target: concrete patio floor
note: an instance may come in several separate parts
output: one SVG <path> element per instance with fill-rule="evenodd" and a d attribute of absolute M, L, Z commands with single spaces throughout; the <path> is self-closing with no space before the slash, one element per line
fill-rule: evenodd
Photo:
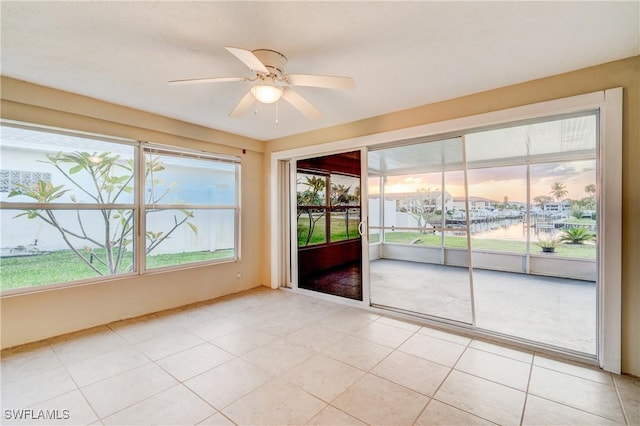
<path fill-rule="evenodd" d="M 505 334 L 588 354 L 596 354 L 596 327 L 597 311 L 596 282 L 475 269 L 473 274 L 476 322 L 478 328 Z M 385 259 L 372 261 L 370 266 L 371 286 L 371 303 L 468 323 L 472 321 L 469 273 L 467 268 Z"/>

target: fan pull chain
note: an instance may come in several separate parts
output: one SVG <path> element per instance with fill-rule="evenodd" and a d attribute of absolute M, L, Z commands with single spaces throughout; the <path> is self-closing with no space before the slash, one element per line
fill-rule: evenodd
<path fill-rule="evenodd" d="M 275 119 L 275 124 L 279 124 L 279 101 L 280 100 L 276 101 L 276 105 L 275 112 L 276 110 Z"/>

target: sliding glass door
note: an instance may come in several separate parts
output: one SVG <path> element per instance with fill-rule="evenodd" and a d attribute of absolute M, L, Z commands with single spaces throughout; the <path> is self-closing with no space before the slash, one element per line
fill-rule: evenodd
<path fill-rule="evenodd" d="M 296 178 L 296 203 L 298 288 L 306 289 L 357 300 L 363 300 L 362 266 L 361 207 L 361 170 L 360 151 L 350 152 L 306 159 L 297 161 Z"/>
<path fill-rule="evenodd" d="M 372 305 L 458 323 L 527 342 L 592 356 L 596 355 L 597 291 L 598 167 L 598 117 L 595 111 L 570 116 L 506 125 L 442 140 L 411 140 L 370 150 L 368 158 L 370 227 L 370 301 Z"/>
<path fill-rule="evenodd" d="M 378 208 L 378 213 L 370 224 L 371 243 L 370 258 L 371 305 L 378 306 L 469 324 L 473 322 L 469 266 L 468 237 L 464 207 L 456 206 L 456 202 L 465 198 L 462 137 L 444 140 L 424 142 L 416 141 L 407 145 L 371 150 L 368 159 L 369 181 L 369 206 L 370 216 Z"/>
<path fill-rule="evenodd" d="M 478 328 L 581 353 L 596 354 L 597 284 L 597 181 L 597 116 L 594 112 L 582 115 L 465 134 L 469 200 L 479 200 L 472 210 L 471 239 L 474 284 L 476 299 L 476 324 Z"/>

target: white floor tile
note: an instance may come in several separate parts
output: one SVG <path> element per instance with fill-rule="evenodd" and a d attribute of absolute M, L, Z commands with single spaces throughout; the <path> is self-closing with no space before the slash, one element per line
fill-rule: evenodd
<path fill-rule="evenodd" d="M 624 418 L 614 386 L 607 385 L 545 368 L 534 366 L 529 389 L 529 393 L 585 411 L 620 422 L 624 422 Z"/>
<path fill-rule="evenodd" d="M 35 344 L 11 349 L 3 350 L 0 358 L 1 380 L 3 384 L 20 379 L 24 379 L 32 375 L 37 375 L 63 366 L 60 360 L 51 347 L 47 344 Z"/>
<path fill-rule="evenodd" d="M 484 379 L 453 370 L 433 398 L 467 412 L 496 423 L 510 425 L 519 424 L 525 398 L 525 393 Z"/>
<path fill-rule="evenodd" d="M 457 363 L 455 369 L 524 391 L 526 391 L 528 383 L 531 366 L 529 364 L 471 348 L 467 348 Z"/>
<path fill-rule="evenodd" d="M 207 418 L 217 411 L 181 384 L 171 388 L 133 405 L 102 420 L 104 425 L 188 425 L 195 424 Z"/>
<path fill-rule="evenodd" d="M 16 419 L 15 413 L 10 411 L 9 416 L 3 411 L 2 425 L 45 425 L 49 426 L 64 425 L 89 425 L 99 420 L 79 390 L 75 390 L 29 407 L 32 412 L 28 414 L 31 418 Z"/>
<path fill-rule="evenodd" d="M 365 426 L 366 424 L 351 416 L 331 406 L 328 406 L 307 423 L 307 425 L 322 426 Z"/>
<path fill-rule="evenodd" d="M 466 346 L 471 342 L 471 338 L 450 332 L 448 332 L 429 327 L 422 327 L 419 331 L 419 333 L 451 342 Z"/>
<path fill-rule="evenodd" d="M 417 426 L 464 426 L 487 425 L 494 425 L 494 423 L 461 410 L 433 399 L 429 403 L 415 424 Z"/>
<path fill-rule="evenodd" d="M 318 352 L 323 350 L 347 336 L 347 334 L 326 326 L 321 323 L 312 324 L 286 336 L 285 340 L 299 346 L 303 346 L 312 350 Z"/>
<path fill-rule="evenodd" d="M 487 342 L 475 339 L 469 344 L 469 347 L 487 352 L 492 353 L 523 362 L 531 364 L 533 360 L 533 353 L 528 351 L 522 350 Z"/>
<path fill-rule="evenodd" d="M 2 409 L 19 409 L 24 408 L 69 392 L 77 388 L 71 377 L 63 367 L 59 367 L 36 375 L 30 375 L 22 379 L 14 380 L 6 384 L 2 382 L 1 393 L 1 404 Z"/>
<path fill-rule="evenodd" d="M 425 395 L 432 396 L 444 380 L 449 372 L 451 368 L 415 356 L 396 351 L 387 357 L 372 370 L 371 373 Z"/>
<path fill-rule="evenodd" d="M 255 329 L 243 328 L 210 341 L 215 345 L 235 355 L 241 355 L 270 343 L 278 339 L 273 335 Z"/>
<path fill-rule="evenodd" d="M 96 356 L 71 363 L 66 367 L 78 386 L 82 387 L 101 380 L 109 378 L 131 369 L 147 364 L 151 362 L 147 357 L 133 347 L 127 346 Z"/>
<path fill-rule="evenodd" d="M 594 366 L 589 366 L 566 361 L 555 360 L 543 355 L 536 354 L 533 363 L 534 365 L 557 371 L 579 377 L 597 382 L 608 385 L 613 385 L 611 374 L 600 369 Z"/>
<path fill-rule="evenodd" d="M 422 334 L 415 334 L 399 347 L 398 350 L 416 356 L 450 367 L 454 365 L 465 349 L 465 346 Z"/>
<path fill-rule="evenodd" d="M 223 408 L 247 394 L 270 380 L 273 376 L 266 372 L 241 359 L 237 358 L 186 381 L 184 384 L 219 410 Z"/>
<path fill-rule="evenodd" d="M 323 353 L 328 356 L 363 370 L 368 371 L 381 361 L 392 352 L 392 349 L 387 347 L 350 336 L 349 336 L 324 350 Z"/>
<path fill-rule="evenodd" d="M 57 354 L 62 362 L 66 364 L 98 355 L 126 346 L 127 342 L 119 335 L 106 326 L 101 326 L 53 339 L 50 345 Z"/>
<path fill-rule="evenodd" d="M 527 401 L 523 419 L 523 425 L 585 425 L 601 426 L 610 425 L 619 425 L 620 423 L 598 416 L 558 403 L 534 396 L 529 394 Z"/>
<path fill-rule="evenodd" d="M 414 423 L 430 398 L 373 375 L 367 374 L 335 400 L 332 405 L 366 423 L 374 425 L 410 425 Z"/>
<path fill-rule="evenodd" d="M 283 377 L 295 385 L 303 389 L 313 395 L 327 402 L 331 402 L 340 394 L 364 375 L 363 371 L 321 354 L 319 354 L 302 363 L 286 373 Z"/>
<path fill-rule="evenodd" d="M 173 376 L 180 381 L 184 381 L 195 376 L 233 359 L 233 355 L 209 343 L 202 344 L 182 351 L 157 361 L 157 364 Z"/>
<path fill-rule="evenodd" d="M 136 348 L 155 361 L 184 350 L 198 345 L 204 343 L 204 340 L 194 335 L 184 331 L 177 331 L 145 341 L 136 345 Z"/>
<path fill-rule="evenodd" d="M 305 360 L 313 356 L 314 352 L 307 348 L 295 345 L 284 340 L 278 340 L 263 347 L 261 347 L 242 356 L 243 359 L 257 366 L 262 369 L 275 375 L 279 375 L 301 363 Z"/>
<path fill-rule="evenodd" d="M 223 413 L 235 423 L 241 425 L 289 425 L 304 424 L 326 407 L 326 403 L 312 396 L 282 379 L 276 379 L 254 391 L 222 410 Z"/>
<path fill-rule="evenodd" d="M 83 393 L 100 418 L 103 418 L 171 387 L 178 383 L 175 379 L 156 365 L 151 364 L 134 369 L 113 377 L 87 386 L 81 389 Z"/>
<path fill-rule="evenodd" d="M 379 322 L 378 320 L 365 326 L 354 333 L 355 336 L 375 343 L 395 349 L 410 337 L 414 332 L 406 330 Z"/>

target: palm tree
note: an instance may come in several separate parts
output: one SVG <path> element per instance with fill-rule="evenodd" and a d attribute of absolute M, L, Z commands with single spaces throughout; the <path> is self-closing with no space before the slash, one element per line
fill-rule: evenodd
<path fill-rule="evenodd" d="M 582 244 L 586 241 L 594 240 L 596 237 L 594 233 L 585 228 L 568 228 L 570 229 L 565 229 L 560 237 L 560 241 L 565 242 L 572 244 Z"/>
<path fill-rule="evenodd" d="M 568 194 L 568 192 L 565 185 L 559 182 L 555 182 L 551 187 L 551 191 L 548 193 L 557 201 L 562 201 Z"/>

